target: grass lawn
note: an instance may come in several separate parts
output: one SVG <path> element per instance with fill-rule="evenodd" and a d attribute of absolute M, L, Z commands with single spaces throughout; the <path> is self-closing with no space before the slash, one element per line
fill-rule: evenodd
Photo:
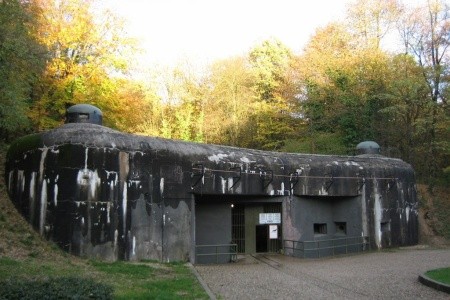
<path fill-rule="evenodd" d="M 0 260 L 0 284 L 5 287 L 5 282 L 19 286 L 19 290 L 29 293 L 29 289 L 34 289 L 31 293 L 37 293 L 36 289 L 44 289 L 60 294 L 47 295 L 56 298 L 61 294 L 58 289 L 69 289 L 66 282 L 72 282 L 77 285 L 93 291 L 98 290 L 106 289 L 113 290 L 112 298 L 117 299 L 209 299 L 188 266 L 182 263 L 164 264 L 144 261 L 136 263 L 119 261 L 111 263 L 91 260 L 86 260 L 70 257 L 53 261 L 30 258 L 23 260 L 15 260 L 4 256 Z M 45 283 L 36 286 L 37 280 Z M 70 290 L 65 293 L 75 293 Z M 2 298 L 2 291 L 0 291 L 0 298 Z M 46 292 L 42 291 L 40 295 Z M 86 287 L 87 284 L 92 286 Z"/>
<path fill-rule="evenodd" d="M 443 283 L 450 285 L 450 267 L 446 267 L 448 268 L 443 268 L 439 269 L 431 270 L 425 273 L 425 275 L 432 279 L 437 281 Z"/>

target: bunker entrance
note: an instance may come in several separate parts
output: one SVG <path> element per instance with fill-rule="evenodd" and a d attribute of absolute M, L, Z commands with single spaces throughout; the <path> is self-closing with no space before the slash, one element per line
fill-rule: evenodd
<path fill-rule="evenodd" d="M 282 206 L 281 199 L 270 198 L 270 202 L 266 199 L 246 197 L 205 195 L 196 195 L 195 200 L 195 263 L 222 263 L 230 260 L 230 246 L 236 244 L 236 252 L 242 254 L 267 253 L 275 253 L 280 252 L 282 245 Z"/>
<path fill-rule="evenodd" d="M 245 253 L 249 254 L 256 253 L 275 253 L 280 251 L 282 246 L 282 237 L 281 230 L 282 226 L 281 209 L 281 203 L 247 203 L 245 204 L 236 204 L 232 205 L 232 242 L 237 244 L 238 253 Z"/>
<path fill-rule="evenodd" d="M 268 240 L 268 226 L 266 225 L 256 225 L 256 252 L 259 253 L 263 253 L 268 251 L 268 246 L 267 248 Z"/>

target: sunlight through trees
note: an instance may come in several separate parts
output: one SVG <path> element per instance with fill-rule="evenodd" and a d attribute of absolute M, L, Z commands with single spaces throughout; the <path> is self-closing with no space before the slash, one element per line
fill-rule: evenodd
<path fill-rule="evenodd" d="M 140 44 L 125 32 L 123 21 L 109 11 L 101 10 L 96 0 L 1 0 L 0 6 L 0 135 L 4 142 L 27 132 L 50 129 L 63 124 L 66 107 L 83 102 L 95 105 L 104 111 L 105 125 L 126 132 L 199 142 L 212 143 L 269 150 L 331 154 L 351 154 L 356 144 L 364 140 L 376 140 L 388 155 L 402 158 L 414 166 L 420 179 L 431 183 L 440 178 L 450 180 L 450 117 L 447 101 L 450 92 L 449 81 L 450 11 L 446 1 L 428 0 L 426 7 L 413 7 L 396 0 L 358 0 L 349 7 L 347 18 L 344 22 L 333 22 L 317 29 L 301 53 L 294 53 L 275 37 L 256 44 L 246 54 L 212 62 L 200 72 L 188 64 L 181 64 L 171 69 L 149 71 L 138 79 L 133 75 Z M 395 35 L 400 49 L 386 51 L 382 45 Z"/>

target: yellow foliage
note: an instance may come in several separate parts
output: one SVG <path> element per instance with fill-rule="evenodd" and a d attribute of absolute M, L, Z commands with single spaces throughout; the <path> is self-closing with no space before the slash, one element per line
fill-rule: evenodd
<path fill-rule="evenodd" d="M 114 78 L 117 74 L 126 70 L 130 59 L 127 55 L 133 52 L 135 44 L 131 39 L 122 35 L 122 22 L 109 12 L 100 12 L 93 9 L 94 0 L 33 0 L 35 5 L 40 8 L 41 12 L 38 16 L 38 26 L 35 32 L 36 38 L 47 47 L 48 53 L 47 65 L 44 75 L 36 89 L 36 98 L 33 106 L 30 115 L 38 130 L 52 128 L 62 122 L 66 108 L 71 105 L 79 103 L 88 103 L 96 105 L 102 108 L 114 107 L 114 102 L 110 101 L 115 93 L 119 93 L 117 98 L 122 100 L 124 105 L 137 102 L 132 99 L 126 99 L 126 91 L 120 96 L 122 86 L 115 86 L 121 81 Z M 128 125 L 135 127 L 135 123 L 124 122 L 123 116 L 115 116 L 111 119 L 118 121 L 117 125 L 111 122 L 113 127 L 125 130 L 132 130 Z"/>

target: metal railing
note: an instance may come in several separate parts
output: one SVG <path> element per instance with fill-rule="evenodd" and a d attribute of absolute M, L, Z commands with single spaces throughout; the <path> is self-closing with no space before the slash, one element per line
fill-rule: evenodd
<path fill-rule="evenodd" d="M 218 244 L 214 245 L 195 245 L 196 250 L 195 254 L 196 258 L 196 263 L 214 263 L 219 264 L 217 263 L 235 262 L 237 259 L 237 248 L 238 250 L 237 244 Z M 200 259 L 204 257 L 206 259 Z"/>
<path fill-rule="evenodd" d="M 316 258 L 359 252 L 370 250 L 370 241 L 368 236 L 358 236 L 356 237 L 349 237 L 308 241 L 304 241 L 284 240 L 283 248 L 285 254 L 303 258 Z"/>

